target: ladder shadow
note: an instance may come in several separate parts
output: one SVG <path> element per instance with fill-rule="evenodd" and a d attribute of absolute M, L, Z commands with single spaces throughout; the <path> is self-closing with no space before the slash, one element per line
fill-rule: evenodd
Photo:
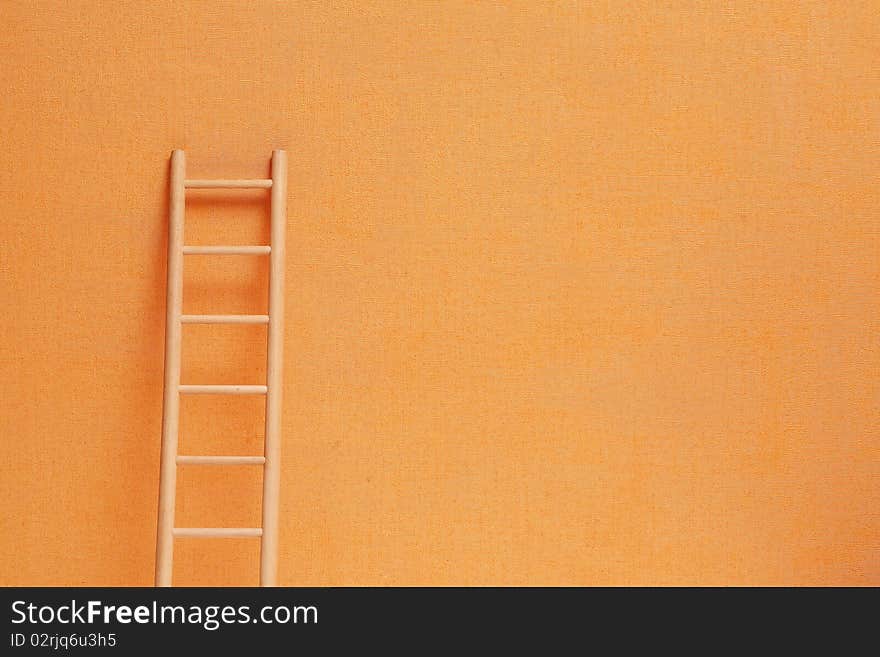
<path fill-rule="evenodd" d="M 134 544 L 146 546 L 139 549 L 121 542 L 116 555 L 120 580 L 116 585 L 133 586 L 152 586 L 155 563 L 162 415 L 164 367 L 165 318 L 168 236 L 170 157 L 160 200 L 152 219 L 163 228 L 155 232 L 155 239 L 149 246 L 153 255 L 149 260 L 149 269 L 143 272 L 150 294 L 143 301 L 143 330 L 139 331 L 139 340 L 132 336 L 132 358 L 140 374 L 133 374 L 132 378 L 136 383 L 127 394 L 118 396 L 118 403 L 125 404 L 130 418 L 143 417 L 146 421 L 133 424 L 142 428 L 134 436 L 134 444 L 125 446 L 125 452 L 132 461 L 116 472 L 139 472 L 142 476 L 118 481 L 116 502 L 129 509 L 139 510 L 131 524 L 138 529 L 138 535 L 130 537 Z M 135 389 L 141 394 L 129 394 Z"/>

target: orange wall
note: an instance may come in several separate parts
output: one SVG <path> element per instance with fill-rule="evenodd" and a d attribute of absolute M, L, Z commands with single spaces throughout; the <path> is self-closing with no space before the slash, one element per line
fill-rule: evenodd
<path fill-rule="evenodd" d="M 280 581 L 285 585 L 398 584 L 880 584 L 880 290 L 878 188 L 880 165 L 880 19 L 873 3 L 755 2 L 732 3 L 331 3 L 3 3 L 0 13 L 0 272 L 2 283 L 0 584 L 150 585 L 153 575 L 161 416 L 168 158 L 173 147 L 186 149 L 193 176 L 264 176 L 272 147 L 290 152 L 282 519 Z M 264 327 L 186 327 L 183 381 L 254 383 L 263 375 Z M 259 517 L 257 470 L 181 470 L 180 525 L 252 525 Z M 259 453 L 262 428 L 260 399 L 185 399 L 182 452 Z M 266 264 L 253 259 L 187 259 L 186 312 L 260 311 L 265 308 Z M 177 540 L 176 584 L 256 584 L 259 552 L 254 541 Z M 186 230 L 189 243 L 258 243 L 266 238 L 266 206 L 247 191 L 216 205 L 190 197 Z"/>

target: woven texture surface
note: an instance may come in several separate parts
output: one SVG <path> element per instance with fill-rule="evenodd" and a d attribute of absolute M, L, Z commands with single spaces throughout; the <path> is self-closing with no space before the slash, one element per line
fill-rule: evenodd
<path fill-rule="evenodd" d="M 880 240 L 878 206 L 880 159 L 880 19 L 873 3 L 784 2 L 560 3 L 188 3 L 119 1 L 71 3 L 2 2 L 0 44 L 0 385 L 0 584 L 151 585 L 153 575 L 161 424 L 168 160 L 172 148 L 186 148 L 191 176 L 266 177 L 272 148 L 287 148 L 290 159 L 280 581 L 284 585 L 417 584 L 880 584 Z M 177 510 L 181 526 L 250 526 L 259 521 L 259 469 L 182 468 Z M 259 383 L 264 375 L 265 327 L 184 327 L 184 383 Z M 261 399 L 198 398 L 183 401 L 181 451 L 190 454 L 259 454 L 263 419 Z M 191 313 L 265 312 L 267 271 L 260 258 L 209 258 L 187 258 L 184 309 Z M 191 244 L 260 244 L 268 237 L 265 194 L 190 193 L 186 241 Z M 257 541 L 177 540 L 175 584 L 256 584 Z"/>

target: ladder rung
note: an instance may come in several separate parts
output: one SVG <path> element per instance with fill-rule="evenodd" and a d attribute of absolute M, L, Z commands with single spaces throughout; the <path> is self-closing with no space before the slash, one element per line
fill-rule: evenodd
<path fill-rule="evenodd" d="M 269 324 L 269 315 L 181 315 L 181 322 L 191 324 Z"/>
<path fill-rule="evenodd" d="M 217 537 L 224 537 L 228 538 L 241 537 L 261 537 L 263 532 L 261 528 L 173 528 L 173 535 L 177 537 L 200 537 L 204 538 Z"/>
<path fill-rule="evenodd" d="M 270 246 L 183 246 L 183 254 L 214 255 L 263 255 L 268 254 L 272 251 Z"/>
<path fill-rule="evenodd" d="M 185 188 L 272 188 L 272 179 L 215 179 L 211 180 L 201 179 L 189 179 L 184 181 Z"/>
<path fill-rule="evenodd" d="M 267 394 L 267 386 L 263 385 L 188 385 L 180 384 L 179 389 L 180 393 L 199 394 Z"/>
<path fill-rule="evenodd" d="M 176 461 L 179 464 L 218 465 L 261 465 L 265 463 L 265 457 L 261 456 L 177 456 Z"/>

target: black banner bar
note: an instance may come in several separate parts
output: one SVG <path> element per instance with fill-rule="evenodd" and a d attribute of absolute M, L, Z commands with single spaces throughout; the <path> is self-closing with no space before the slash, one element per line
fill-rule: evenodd
<path fill-rule="evenodd" d="M 872 627 L 877 606 L 877 589 L 656 589 L 508 588 L 8 588 L 1 590 L 5 633 L 0 654 L 94 652 L 123 655 L 178 648 L 250 652 L 257 648 L 312 648 L 330 650 L 362 645 L 407 648 L 418 651 L 430 646 L 465 647 L 477 639 L 495 646 L 546 646 L 554 643 L 585 649 L 602 637 L 622 649 L 634 642 L 687 640 L 710 630 L 716 642 L 739 643 L 748 635 L 804 637 L 842 622 L 849 632 Z"/>

